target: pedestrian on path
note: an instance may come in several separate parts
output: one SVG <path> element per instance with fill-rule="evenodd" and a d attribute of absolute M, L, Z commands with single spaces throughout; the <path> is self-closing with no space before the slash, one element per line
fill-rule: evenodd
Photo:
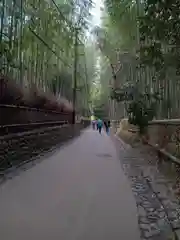
<path fill-rule="evenodd" d="M 93 120 L 92 122 L 92 126 L 93 130 L 95 130 L 96 122 L 96 120 Z"/>
<path fill-rule="evenodd" d="M 108 121 L 104 120 L 104 125 L 106 133 L 107 131 L 107 122 Z"/>
<path fill-rule="evenodd" d="M 96 126 L 98 132 L 98 120 L 96 120 Z"/>
<path fill-rule="evenodd" d="M 105 120 L 104 122 L 105 130 L 108 136 L 109 134 L 109 121 Z"/>
<path fill-rule="evenodd" d="M 109 136 L 110 130 L 110 121 L 109 119 L 107 123 L 107 127 L 106 131 Z"/>
<path fill-rule="evenodd" d="M 109 135 L 110 123 L 109 119 L 108 121 L 106 120 L 105 119 L 104 124 L 107 135 Z"/>
<path fill-rule="evenodd" d="M 103 123 L 101 119 L 98 119 L 97 126 L 98 129 L 100 134 L 101 134 Z"/>

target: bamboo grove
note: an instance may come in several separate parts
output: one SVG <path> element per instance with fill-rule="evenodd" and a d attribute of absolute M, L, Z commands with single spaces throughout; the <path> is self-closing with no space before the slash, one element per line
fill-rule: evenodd
<path fill-rule="evenodd" d="M 89 11 L 92 6 L 92 2 L 87 0 L 76 1 L 52 0 L 2 0 L 0 3 L 0 70 L 1 74 L 10 77 L 23 86 L 31 86 L 35 85 L 45 91 L 49 91 L 56 95 L 62 96 L 72 102 L 72 98 L 74 58 L 75 47 L 77 48 L 77 62 L 76 66 L 77 80 L 77 109 L 88 109 L 88 90 L 86 58 L 86 49 L 84 35 L 87 30 L 90 17 Z M 76 28 L 78 28 L 78 40 L 76 46 L 74 42 Z"/>
<path fill-rule="evenodd" d="M 128 100 L 126 95 L 131 95 L 131 91 L 139 91 L 147 96 L 147 101 L 151 101 L 149 96 L 153 95 L 156 99 L 156 113 L 154 117 L 159 119 L 168 118 L 180 118 L 180 73 L 180 58 L 179 43 L 180 37 L 179 33 L 180 21 L 180 3 L 176 0 L 171 1 L 151 0 L 142 1 L 138 0 L 134 1 L 130 0 L 105 0 L 103 14 L 102 27 L 94 30 L 98 45 L 102 53 L 108 60 L 109 67 L 102 71 L 111 71 L 113 76 L 110 81 L 112 90 L 108 94 L 113 96 L 111 102 L 115 101 L 113 118 L 120 119 L 125 113 L 122 108 L 126 107 Z"/>

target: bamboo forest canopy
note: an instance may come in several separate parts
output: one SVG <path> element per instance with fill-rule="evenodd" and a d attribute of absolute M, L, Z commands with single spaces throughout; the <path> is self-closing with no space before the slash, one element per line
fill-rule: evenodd
<path fill-rule="evenodd" d="M 134 95 L 130 90 L 131 96 L 126 97 L 128 86 L 133 86 L 135 94 L 138 90 L 141 95 L 151 95 L 155 96 L 156 102 L 156 113 L 154 117 L 159 118 L 176 118 L 180 117 L 180 97 L 179 93 L 180 89 L 180 52 L 179 48 L 180 38 L 180 2 L 177 0 L 148 0 L 144 1 L 136 0 L 105 0 L 101 27 L 96 27 L 93 32 L 96 38 L 97 45 L 103 55 L 107 60 L 108 70 L 111 74 L 111 80 L 106 79 L 112 87 L 102 85 L 105 89 L 109 88 L 109 98 L 111 102 L 115 101 L 113 107 L 115 112 L 113 118 L 118 118 L 124 115 L 124 111 L 121 111 L 121 114 L 117 116 L 117 112 L 122 106 L 126 107 Z M 100 70 L 106 72 L 107 68 L 103 68 Z"/>
<path fill-rule="evenodd" d="M 90 11 L 94 3 L 90 0 L 2 0 L 0 3 L 0 73 L 9 76 L 22 85 L 30 86 L 34 84 L 46 91 L 50 91 L 55 94 L 62 95 L 72 102 L 73 77 L 75 44 L 75 32 L 78 31 L 77 52 L 77 99 L 77 107 L 83 109 L 88 108 L 89 88 L 94 61 L 91 61 L 91 66 L 87 66 L 86 62 L 88 49 L 87 42 L 85 37 L 90 25 L 91 17 Z M 87 72 L 87 68 L 92 69 Z"/>

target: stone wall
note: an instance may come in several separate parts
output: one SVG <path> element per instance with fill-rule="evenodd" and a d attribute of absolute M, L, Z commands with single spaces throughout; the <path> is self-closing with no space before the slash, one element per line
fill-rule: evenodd
<path fill-rule="evenodd" d="M 37 129 L 30 132 L 19 133 L 17 134 L 0 137 L 0 182 L 2 177 L 8 168 L 12 170 L 23 164 L 27 162 L 35 161 L 39 156 L 58 148 L 63 144 L 70 140 L 71 140 L 80 135 L 81 131 L 89 125 L 88 121 L 84 121 L 83 123 L 79 123 L 74 125 L 68 125 Z"/>
<path fill-rule="evenodd" d="M 47 111 L 39 109 L 25 107 L 6 105 L 1 105 L 0 108 L 0 125 L 20 124 L 25 124 L 38 122 L 55 121 L 63 121 L 65 120 L 69 122 L 70 124 L 72 121 L 72 113 L 67 113 L 61 112 L 61 113 L 53 111 Z"/>
<path fill-rule="evenodd" d="M 149 123 L 148 130 L 149 143 L 156 146 L 161 149 L 165 149 L 165 150 L 173 155 L 173 156 L 180 157 L 180 119 L 173 119 L 169 120 L 165 119 L 166 120 L 154 120 Z"/>

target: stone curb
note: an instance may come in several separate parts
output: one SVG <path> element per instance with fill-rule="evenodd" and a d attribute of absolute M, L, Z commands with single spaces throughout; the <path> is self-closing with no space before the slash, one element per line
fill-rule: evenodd
<path fill-rule="evenodd" d="M 0 184 L 16 175 L 20 172 L 30 168 L 36 164 L 40 162 L 45 158 L 54 154 L 58 151 L 60 147 L 64 147 L 71 143 L 76 137 L 80 135 L 84 129 L 78 129 L 72 133 L 70 128 L 67 132 L 65 128 L 66 136 L 61 130 L 56 132 L 56 128 L 54 131 L 48 131 L 44 133 L 46 135 L 38 135 L 38 138 L 36 135 L 32 135 L 28 138 L 20 138 L 10 144 L 4 143 L 6 145 L 1 145 L 0 154 L 0 160 L 4 162 L 8 162 L 12 164 L 10 164 L 0 169 Z M 8 153 L 16 153 L 14 156 L 13 161 L 11 162 L 8 161 L 8 156 L 6 156 L 6 149 L 8 149 Z M 39 145 L 36 148 L 35 145 Z M 35 146 L 35 150 L 33 154 L 33 152 Z M 5 161 L 2 159 L 5 158 Z"/>
<path fill-rule="evenodd" d="M 135 197 L 138 211 L 138 216 L 141 233 L 141 240 L 146 240 L 144 239 L 153 240 L 180 240 L 180 236 L 179 219 L 173 215 L 174 211 L 177 212 L 176 203 L 172 208 L 172 212 L 169 204 L 172 199 L 167 196 L 163 195 L 163 189 L 159 189 L 162 179 L 161 173 L 159 173 L 157 181 L 153 171 L 151 177 L 151 173 L 147 168 L 148 166 L 152 169 L 154 169 L 156 165 L 148 165 L 147 164 L 144 157 L 142 152 L 137 149 L 136 150 L 127 144 L 122 141 L 117 135 L 114 135 L 119 142 L 121 146 L 127 150 L 125 155 L 121 159 L 123 169 L 125 173 L 130 180 L 132 189 Z"/>
<path fill-rule="evenodd" d="M 114 134 L 114 137 L 120 142 L 121 146 L 123 146 L 124 149 L 128 149 L 132 148 L 129 144 L 125 143 L 117 134 Z"/>

